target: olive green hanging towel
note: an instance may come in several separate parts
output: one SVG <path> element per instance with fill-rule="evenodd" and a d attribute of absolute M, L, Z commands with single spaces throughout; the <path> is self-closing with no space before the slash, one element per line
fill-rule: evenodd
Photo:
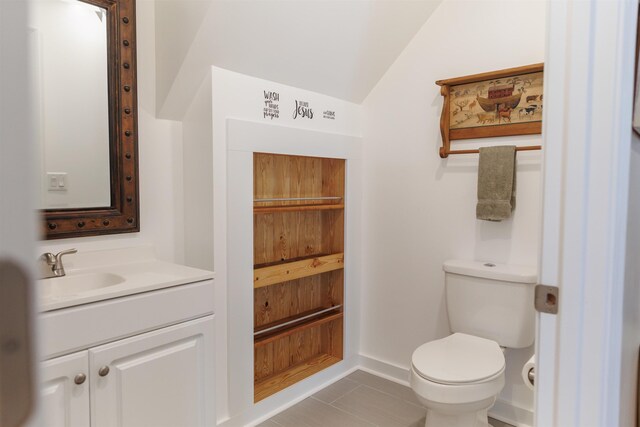
<path fill-rule="evenodd" d="M 516 146 L 495 146 L 480 148 L 477 191 L 478 202 L 476 208 L 476 215 L 477 219 L 493 221 L 499 221 L 509 218 L 515 206 L 516 187 L 515 160 Z"/>

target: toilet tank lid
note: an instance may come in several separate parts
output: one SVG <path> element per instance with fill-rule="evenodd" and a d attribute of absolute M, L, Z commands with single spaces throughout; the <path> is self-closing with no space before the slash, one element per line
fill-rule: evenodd
<path fill-rule="evenodd" d="M 448 273 L 452 273 L 495 280 L 522 283 L 529 283 L 533 284 L 537 282 L 537 275 L 536 268 L 532 266 L 512 265 L 478 261 L 460 260 L 446 260 L 443 265 L 443 270 Z"/>

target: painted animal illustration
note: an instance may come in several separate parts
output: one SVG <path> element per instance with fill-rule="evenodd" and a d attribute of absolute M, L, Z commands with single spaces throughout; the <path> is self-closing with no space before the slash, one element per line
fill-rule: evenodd
<path fill-rule="evenodd" d="M 530 105 L 532 106 L 524 107 L 519 109 L 518 114 L 519 118 L 526 117 L 528 116 L 530 119 L 534 114 L 538 107 L 537 105 Z"/>
<path fill-rule="evenodd" d="M 493 123 L 495 120 L 495 115 L 492 113 L 477 113 L 478 120 L 477 123 L 485 124 L 488 123 Z"/>
<path fill-rule="evenodd" d="M 512 108 L 508 107 L 509 108 L 502 108 L 498 110 L 498 117 L 499 121 L 503 120 L 504 119 L 506 121 L 511 122 L 511 116 Z"/>
<path fill-rule="evenodd" d="M 531 86 L 533 82 L 533 79 L 527 78 L 528 79 L 523 79 L 523 85 L 526 86 Z"/>
<path fill-rule="evenodd" d="M 470 110 L 477 105 L 477 101 L 475 99 L 470 105 L 469 103 L 468 109 Z"/>
<path fill-rule="evenodd" d="M 538 99 L 539 95 L 531 95 L 526 97 L 526 101 L 527 103 L 531 102 L 539 100 Z"/>

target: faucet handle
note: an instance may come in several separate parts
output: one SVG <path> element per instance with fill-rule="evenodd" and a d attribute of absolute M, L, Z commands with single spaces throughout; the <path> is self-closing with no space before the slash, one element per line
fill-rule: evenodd
<path fill-rule="evenodd" d="M 74 249 L 70 249 L 64 250 L 55 255 L 55 262 L 52 268 L 55 276 L 60 277 L 66 275 L 65 270 L 62 262 L 62 258 L 64 255 L 77 253 L 77 249 L 73 248 Z"/>
<path fill-rule="evenodd" d="M 78 252 L 77 249 L 74 248 L 70 249 L 64 250 L 55 255 L 55 258 L 59 259 L 61 256 L 69 254 L 74 254 Z"/>

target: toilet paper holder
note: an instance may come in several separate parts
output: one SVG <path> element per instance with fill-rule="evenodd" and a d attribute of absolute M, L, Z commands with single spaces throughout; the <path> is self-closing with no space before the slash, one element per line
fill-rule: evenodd
<path fill-rule="evenodd" d="M 531 367 L 533 368 L 530 368 L 527 374 L 527 377 L 532 386 L 534 385 L 535 381 L 535 367 Z"/>

